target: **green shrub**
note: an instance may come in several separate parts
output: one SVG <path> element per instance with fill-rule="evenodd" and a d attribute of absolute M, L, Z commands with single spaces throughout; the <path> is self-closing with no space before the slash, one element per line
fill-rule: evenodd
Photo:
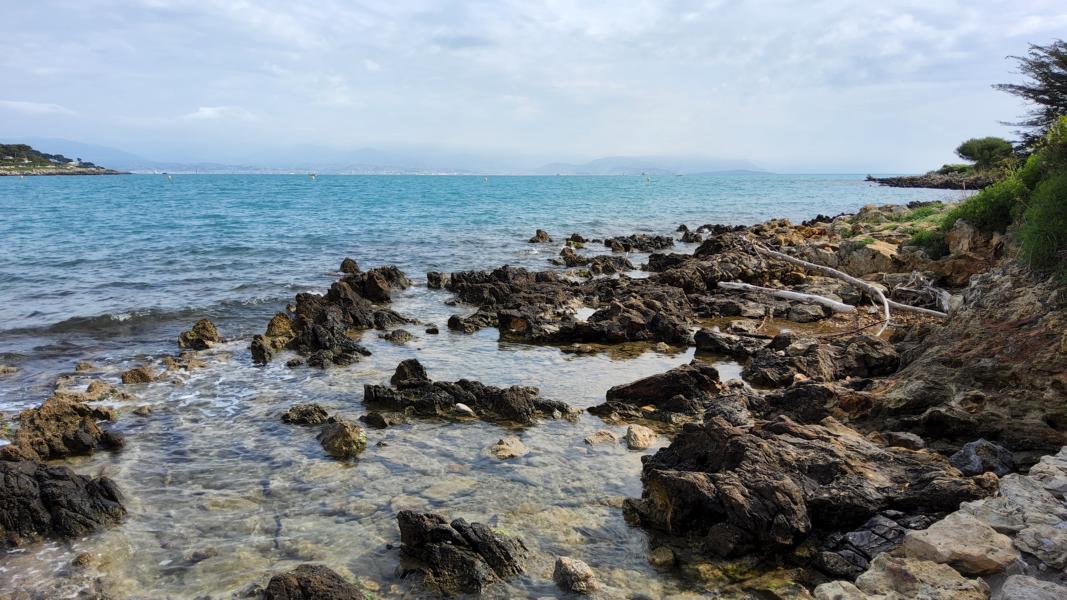
<path fill-rule="evenodd" d="M 947 175 L 950 174 L 962 174 L 970 172 L 973 168 L 972 165 L 956 163 L 958 164 L 945 164 L 935 172 L 939 174 Z"/>
<path fill-rule="evenodd" d="M 928 205 L 926 206 L 921 206 L 906 212 L 892 214 L 889 218 L 893 221 L 900 223 L 920 221 L 939 213 L 944 207 L 940 205 Z"/>
<path fill-rule="evenodd" d="M 1036 187 L 1030 197 L 1019 232 L 1024 258 L 1033 267 L 1040 270 L 1054 270 L 1067 274 L 1067 171 L 1061 171 L 1041 181 Z"/>
<path fill-rule="evenodd" d="M 983 138 L 972 138 L 962 143 L 956 150 L 957 155 L 966 160 L 975 161 L 975 170 L 986 170 L 997 166 L 1014 154 L 1014 149 L 1011 143 L 1001 138 L 995 137 L 987 137 Z"/>
<path fill-rule="evenodd" d="M 948 254 L 948 246 L 945 237 L 945 232 L 938 230 L 921 230 L 914 233 L 910 239 L 905 245 L 915 246 L 923 249 L 930 258 L 936 260 Z"/>
<path fill-rule="evenodd" d="M 963 201 L 946 213 L 942 225 L 942 230 L 949 231 L 958 219 L 963 219 L 978 229 L 985 232 L 1005 232 L 1012 220 L 1012 209 L 1016 202 L 1025 196 L 1027 190 L 1018 177 L 1014 175 L 995 183 Z"/>

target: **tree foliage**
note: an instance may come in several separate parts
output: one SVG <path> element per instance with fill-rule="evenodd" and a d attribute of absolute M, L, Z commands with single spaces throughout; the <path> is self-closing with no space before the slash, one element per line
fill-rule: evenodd
<path fill-rule="evenodd" d="M 1030 49 L 1026 56 L 1012 56 L 1019 64 L 1021 73 L 1029 79 L 1022 84 L 996 84 L 995 88 L 1020 97 L 1034 106 L 1021 121 L 1012 124 L 1026 129 L 1019 132 L 1021 144 L 1025 149 L 1033 149 L 1042 139 L 1044 135 L 1060 116 L 1067 115 L 1067 41 L 1058 40 L 1046 46 L 1030 45 Z"/>
<path fill-rule="evenodd" d="M 1013 155 L 1014 151 L 1012 144 L 1006 140 L 998 137 L 986 137 L 982 138 L 972 138 L 962 143 L 956 150 L 957 155 L 966 160 L 974 161 L 977 169 L 986 170 L 997 166 L 1005 160 Z"/>

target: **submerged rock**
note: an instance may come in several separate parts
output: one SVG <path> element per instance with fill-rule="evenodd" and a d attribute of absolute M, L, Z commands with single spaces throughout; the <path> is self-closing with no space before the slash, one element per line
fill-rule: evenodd
<path fill-rule="evenodd" d="M 17 545 L 43 537 L 77 538 L 118 522 L 127 514 L 121 503 L 121 496 L 113 481 L 104 477 L 92 479 L 77 474 L 65 467 L 51 466 L 27 460 L 14 462 L 0 460 L 0 541 L 6 545 Z"/>
<path fill-rule="evenodd" d="M 434 382 L 430 380 L 421 364 L 415 359 L 407 359 L 399 365 L 391 380 L 395 388 L 368 384 L 364 386 L 364 403 L 373 408 L 403 413 L 421 417 L 449 417 L 469 411 L 471 415 L 483 420 L 508 422 L 529 425 L 538 417 L 558 418 L 573 412 L 566 403 L 540 398 L 537 388 L 516 386 L 500 388 L 465 379 L 454 382 Z"/>
<path fill-rule="evenodd" d="M 581 594 L 590 594 L 598 590 L 600 586 L 592 569 L 583 561 L 566 557 L 558 557 L 555 563 L 553 574 L 553 580 L 563 591 Z"/>
<path fill-rule="evenodd" d="M 327 567 L 321 565 L 303 564 L 292 571 L 272 577 L 264 593 L 264 600 L 364 600 L 365 596 L 358 588 Z"/>
<path fill-rule="evenodd" d="M 312 403 L 306 404 L 296 404 L 291 407 L 282 415 L 281 420 L 286 423 L 304 425 L 318 425 L 324 423 L 328 420 L 328 414 L 326 410 L 318 404 Z"/>
<path fill-rule="evenodd" d="M 354 458 L 365 450 L 367 442 L 365 433 L 362 428 L 340 417 L 331 417 L 321 430 L 317 438 L 328 455 L 341 460 Z"/>
<path fill-rule="evenodd" d="M 415 567 L 405 571 L 404 576 L 420 571 L 426 585 L 446 595 L 482 593 L 485 588 L 496 581 L 509 578 L 524 571 L 523 563 L 529 552 L 521 540 L 498 535 L 484 525 L 457 519 L 450 523 L 441 515 L 404 510 L 397 514 L 403 554 L 417 561 Z"/>
<path fill-rule="evenodd" d="M 506 436 L 500 440 L 489 449 L 490 454 L 501 460 L 505 460 L 524 456 L 529 453 L 529 449 L 517 436 Z"/>
<path fill-rule="evenodd" d="M 182 332 L 178 338 L 179 347 L 184 349 L 199 350 L 204 350 L 209 348 L 213 345 L 222 341 L 222 338 L 213 322 L 207 319 L 199 319 L 190 330 Z"/>

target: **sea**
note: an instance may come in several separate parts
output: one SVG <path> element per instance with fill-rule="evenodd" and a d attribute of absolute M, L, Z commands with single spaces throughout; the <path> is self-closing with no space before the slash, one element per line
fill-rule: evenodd
<path fill-rule="evenodd" d="M 663 436 L 647 452 L 629 451 L 624 445 L 588 446 L 582 438 L 598 430 L 626 431 L 590 415 L 513 430 L 483 423 L 418 422 L 369 433 L 369 449 L 353 463 L 326 458 L 311 429 L 282 424 L 277 416 L 295 402 L 316 402 L 352 420 L 362 414 L 363 384 L 385 382 L 401 359 L 418 357 L 435 380 L 476 379 L 490 385 L 537 385 L 543 395 L 583 409 L 602 402 L 607 389 L 690 361 L 694 350 L 660 352 L 644 347 L 621 347 L 590 355 L 563 354 L 558 348 L 501 342 L 493 329 L 469 335 L 446 330 L 446 318 L 474 310 L 454 303 L 448 291 L 426 289 L 424 273 L 493 268 L 505 264 L 534 269 L 560 269 L 549 263 L 572 232 L 591 239 L 636 233 L 674 234 L 679 225 L 746 224 L 782 217 L 796 221 L 856 211 L 864 205 L 962 199 L 962 191 L 883 188 L 854 175 L 729 175 L 646 177 L 191 175 L 0 177 L 0 364 L 15 370 L 0 376 L 0 413 L 8 422 L 21 410 L 39 404 L 58 387 L 76 389 L 96 378 L 117 384 L 122 370 L 178 353 L 177 335 L 202 317 L 214 320 L 227 341 L 201 354 L 206 366 L 127 389 L 133 398 L 107 401 L 120 415 L 112 426 L 128 438 L 124 450 L 61 461 L 80 473 L 112 477 L 124 494 L 129 515 L 123 523 L 80 540 L 41 542 L 0 554 L 0 594 L 28 590 L 71 599 L 94 588 L 121 598 L 226 598 L 254 593 L 272 574 L 308 562 L 326 564 L 379 598 L 414 597 L 413 582 L 401 576 L 395 513 L 409 507 L 480 522 L 521 538 L 532 552 L 526 574 L 498 585 L 488 597 L 555 597 L 551 567 L 559 555 L 588 562 L 606 587 L 652 597 L 693 598 L 721 585 L 700 570 L 657 572 L 646 559 L 656 540 L 623 519 L 622 501 L 640 495 L 641 456 L 668 443 Z M 284 356 L 265 367 L 252 365 L 247 343 L 300 292 L 325 292 L 346 256 L 365 268 L 396 264 L 416 285 L 394 295 L 393 309 L 419 320 L 413 341 L 399 346 L 367 331 L 361 340 L 374 354 L 347 368 L 286 368 Z M 518 435 L 531 452 L 503 462 L 485 450 L 504 435 Z M 528 244 L 536 228 L 550 232 L 553 244 Z M 722 377 L 737 376 L 739 365 L 720 362 Z M 440 335 L 424 334 L 426 324 L 438 324 Z M 152 409 L 147 417 L 131 413 L 139 405 Z M 77 362 L 91 362 L 91 371 L 74 371 Z M 678 243 L 674 252 L 691 252 L 696 246 Z"/>

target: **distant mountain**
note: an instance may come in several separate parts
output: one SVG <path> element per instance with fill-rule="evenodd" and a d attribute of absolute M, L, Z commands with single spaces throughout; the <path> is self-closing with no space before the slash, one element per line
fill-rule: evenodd
<path fill-rule="evenodd" d="M 50 138 L 23 138 L 16 140 L 9 140 L 10 143 L 26 143 L 45 152 L 62 155 L 107 166 L 111 168 L 126 170 L 153 169 L 157 163 L 131 153 L 109 147 L 78 142 L 64 139 Z"/>
<path fill-rule="evenodd" d="M 619 156 L 596 159 L 582 164 L 560 163 L 550 163 L 535 170 L 537 174 L 584 175 L 637 175 L 646 174 L 652 176 L 687 175 L 719 173 L 766 172 L 748 160 L 711 159 L 696 157 L 648 156 L 640 156 L 632 157 Z"/>

